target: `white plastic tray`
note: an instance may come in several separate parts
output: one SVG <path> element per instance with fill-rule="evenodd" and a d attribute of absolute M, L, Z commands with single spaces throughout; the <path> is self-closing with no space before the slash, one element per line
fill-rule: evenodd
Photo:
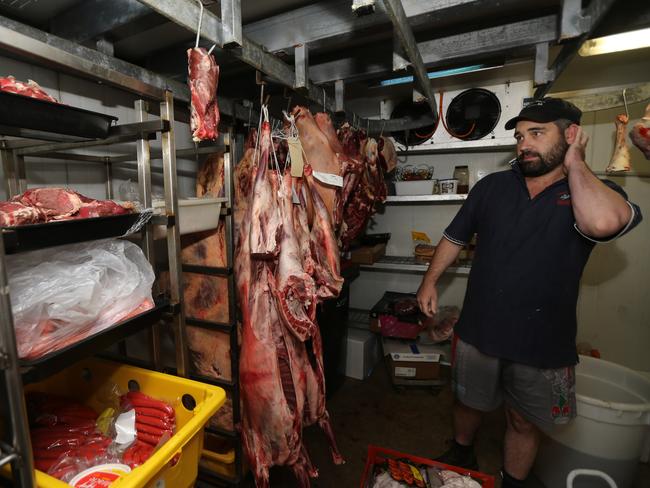
<path fill-rule="evenodd" d="M 225 198 L 190 198 L 186 199 L 179 199 L 179 213 L 177 221 L 181 235 L 214 229 L 218 226 L 221 206 L 226 200 Z M 157 214 L 165 214 L 165 205 L 164 200 L 153 200 L 153 206 Z M 162 225 L 158 225 L 154 227 L 154 238 L 159 239 L 164 238 L 166 234 L 166 228 Z"/>

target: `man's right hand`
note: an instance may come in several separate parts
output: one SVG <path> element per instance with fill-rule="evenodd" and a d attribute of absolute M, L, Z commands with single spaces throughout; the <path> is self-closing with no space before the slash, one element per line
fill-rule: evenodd
<path fill-rule="evenodd" d="M 426 279 L 424 279 L 421 284 L 417 292 L 417 299 L 421 312 L 425 314 L 426 316 L 431 317 L 437 312 L 437 308 L 438 298 L 436 286 Z"/>

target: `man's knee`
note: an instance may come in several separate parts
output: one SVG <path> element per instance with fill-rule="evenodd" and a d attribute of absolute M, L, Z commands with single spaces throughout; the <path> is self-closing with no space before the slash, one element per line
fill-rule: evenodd
<path fill-rule="evenodd" d="M 511 428 L 518 433 L 523 435 L 528 434 L 537 434 L 538 430 L 536 426 L 532 423 L 527 420 L 520 414 L 515 410 L 507 406 L 506 411 L 506 415 L 509 428 Z"/>

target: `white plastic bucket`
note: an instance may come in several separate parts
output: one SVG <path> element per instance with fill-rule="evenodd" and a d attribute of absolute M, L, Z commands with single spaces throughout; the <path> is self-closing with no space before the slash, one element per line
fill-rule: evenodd
<path fill-rule="evenodd" d="M 632 370 L 610 362 L 580 355 L 580 362 L 576 367 L 577 418 L 568 425 L 559 427 L 548 433 L 540 446 L 534 470 L 537 477 L 549 488 L 565 486 L 568 474 L 575 469 L 595 469 L 605 472 L 613 478 L 619 488 L 629 488 L 633 482 L 650 428 L 650 379 Z M 575 479 L 574 488 L 605 488 L 610 486 L 603 480 Z"/>

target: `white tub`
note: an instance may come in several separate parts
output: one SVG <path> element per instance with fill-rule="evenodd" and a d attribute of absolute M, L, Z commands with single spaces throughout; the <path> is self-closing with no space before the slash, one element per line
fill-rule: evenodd
<path fill-rule="evenodd" d="M 547 488 L 565 487 L 567 476 L 573 469 L 584 468 L 600 470 L 610 475 L 616 482 L 619 488 L 628 488 L 632 485 L 650 430 L 650 379 L 628 368 L 606 361 L 580 355 L 580 362 L 576 368 L 577 417 L 571 424 L 559 428 L 548 434 L 542 442 L 537 458 L 534 472 Z M 609 486 L 605 481 L 594 478 L 578 478 L 574 483 L 574 488 L 605 488 Z"/>
<path fill-rule="evenodd" d="M 188 198 L 186 199 L 179 199 L 179 209 L 177 219 L 179 230 L 181 235 L 213 229 L 218 226 L 221 206 L 227 199 L 221 198 Z M 166 228 L 161 225 L 154 226 L 154 239 L 160 239 L 166 237 Z M 161 214 L 165 214 L 165 204 L 163 200 L 153 200 L 154 211 Z"/>

